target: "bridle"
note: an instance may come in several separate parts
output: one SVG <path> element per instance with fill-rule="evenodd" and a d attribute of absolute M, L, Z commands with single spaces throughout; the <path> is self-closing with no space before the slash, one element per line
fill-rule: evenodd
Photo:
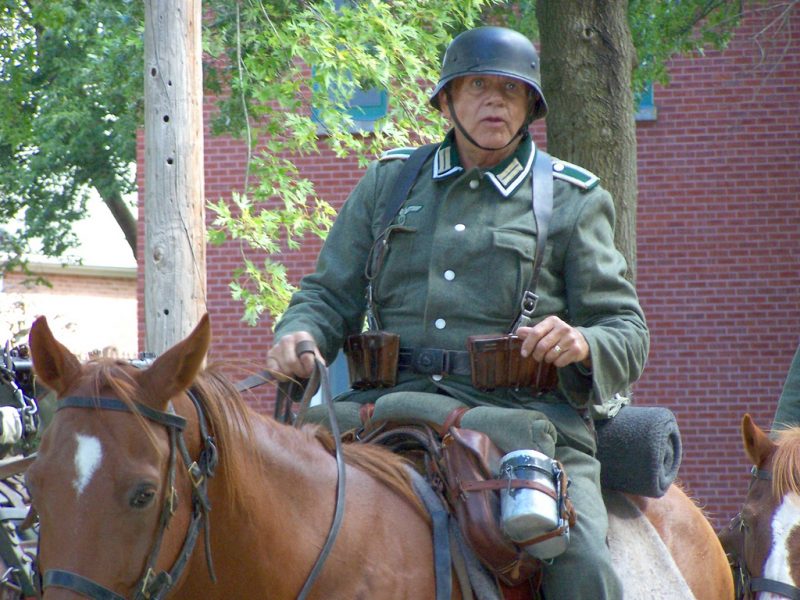
<path fill-rule="evenodd" d="M 739 527 L 741 534 L 741 543 L 736 561 L 735 570 L 738 574 L 736 578 L 737 597 L 748 599 L 755 598 L 755 594 L 759 592 L 765 592 L 779 595 L 790 600 L 800 600 L 800 587 L 775 580 L 761 577 L 752 577 L 745 562 L 744 555 L 745 538 L 746 532 L 741 511 L 730 523 L 729 528 Z M 767 470 L 758 469 L 757 465 L 751 468 L 751 477 L 750 488 L 756 480 L 772 481 L 772 473 Z"/>
<path fill-rule="evenodd" d="M 191 390 L 186 390 L 197 411 L 202 446 L 198 460 L 191 460 L 183 435 L 187 422 L 169 406 L 170 412 L 158 411 L 138 402 L 128 404 L 116 398 L 70 396 L 59 401 L 57 410 L 68 408 L 84 408 L 136 413 L 149 420 L 166 427 L 169 434 L 170 451 L 167 478 L 167 491 L 161 512 L 159 530 L 148 557 L 144 574 L 137 583 L 133 600 L 162 600 L 180 578 L 193 552 L 201 527 L 204 527 L 206 562 L 212 582 L 216 582 L 210 547 L 210 522 L 208 516 L 211 507 L 207 492 L 207 480 L 213 476 L 218 460 L 217 450 L 213 437 L 209 433 L 202 405 Z M 299 427 L 316 389 L 320 388 L 323 402 L 327 407 L 331 430 L 334 440 L 337 471 L 337 489 L 333 519 L 326 540 L 298 596 L 298 600 L 305 600 L 309 595 L 335 543 L 343 521 L 345 504 L 345 465 L 339 430 L 325 364 L 315 359 L 315 369 L 304 390 L 299 414 L 294 424 Z M 167 526 L 176 509 L 177 495 L 175 490 L 176 456 L 179 451 L 192 484 L 192 517 L 179 555 L 170 570 L 156 573 L 155 565 Z M 49 586 L 65 588 L 94 600 L 128 600 L 118 594 L 84 576 L 69 571 L 54 569 L 45 572 L 39 587 L 43 590 Z M 291 420 L 291 394 L 282 385 L 275 408 L 276 418 L 284 422 Z M 249 389 L 265 382 L 272 377 L 265 371 L 237 384 L 237 391 Z M 300 342 L 297 346 L 297 355 L 311 351 L 308 342 Z"/>
<path fill-rule="evenodd" d="M 144 573 L 137 584 L 134 600 L 159 600 L 164 598 L 181 576 L 193 552 L 200 530 L 204 527 L 206 560 L 211 580 L 216 581 L 211 554 L 208 512 L 211 508 L 207 492 L 207 479 L 213 476 L 218 460 L 217 450 L 213 437 L 209 434 L 202 406 L 194 394 L 187 390 L 197 412 L 202 446 L 199 457 L 195 461 L 190 457 L 183 435 L 187 423 L 186 419 L 174 413 L 170 404 L 170 412 L 157 411 L 141 403 L 128 404 L 116 398 L 69 396 L 59 401 L 58 410 L 69 408 L 96 409 L 135 413 L 168 429 L 170 449 L 166 491 L 160 517 L 159 529 L 147 560 Z M 192 517 L 180 552 L 171 569 L 156 573 L 155 566 L 167 526 L 176 509 L 177 495 L 175 487 L 176 471 L 176 456 L 179 452 L 192 485 Z M 52 569 L 45 572 L 42 581 L 42 590 L 50 586 L 64 588 L 96 600 L 127 600 L 122 596 L 83 576 L 66 570 Z"/>

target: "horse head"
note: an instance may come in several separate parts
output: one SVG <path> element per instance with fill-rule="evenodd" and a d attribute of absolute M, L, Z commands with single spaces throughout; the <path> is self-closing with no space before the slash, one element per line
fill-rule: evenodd
<path fill-rule="evenodd" d="M 744 449 L 752 464 L 752 478 L 741 513 L 734 521 L 734 525 L 721 538 L 729 553 L 737 558 L 742 575 L 741 582 L 743 597 L 763 599 L 800 598 L 800 486 L 800 428 L 787 429 L 779 433 L 775 441 L 756 425 L 749 414 L 744 414 L 741 427 Z"/>
<path fill-rule="evenodd" d="M 26 473 L 33 506 L 40 519 L 39 571 L 43 577 L 44 598 L 75 597 L 75 593 L 90 597 L 127 598 L 154 590 L 154 579 L 168 580 L 177 575 L 168 569 L 180 558 L 184 540 L 162 535 L 167 526 L 186 532 L 194 518 L 188 500 L 194 493 L 188 477 L 175 475 L 175 458 L 179 450 L 198 445 L 196 440 L 183 440 L 185 420 L 172 412 L 172 403 L 191 403 L 185 393 L 202 367 L 211 337 L 207 315 L 184 341 L 171 348 L 145 369 L 138 369 L 126 362 L 100 359 L 83 364 L 53 336 L 44 317 L 37 319 L 30 332 L 30 346 L 37 379 L 58 395 L 57 414 L 43 436 L 36 461 Z M 187 430 L 187 437 L 198 437 Z"/>

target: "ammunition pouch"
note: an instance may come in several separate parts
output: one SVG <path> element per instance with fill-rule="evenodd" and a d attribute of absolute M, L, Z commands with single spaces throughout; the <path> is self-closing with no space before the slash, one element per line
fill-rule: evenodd
<path fill-rule="evenodd" d="M 468 337 L 468 352 L 431 348 L 401 348 L 399 335 L 383 331 L 368 331 L 347 337 L 344 347 L 351 387 L 358 390 L 393 387 L 396 383 L 398 370 L 410 370 L 416 373 L 428 375 L 452 375 L 471 376 L 472 386 L 483 391 L 489 391 L 499 388 L 529 388 L 537 395 L 556 388 L 558 384 L 557 370 L 554 365 L 537 361 L 532 357 L 523 357 L 520 352 L 522 341 L 519 337 L 511 334 L 499 335 L 477 335 Z"/>
<path fill-rule="evenodd" d="M 347 360 L 351 388 L 359 390 L 386 387 L 393 387 L 396 383 L 400 338 L 398 334 L 381 331 L 368 331 L 358 334 L 349 336 L 345 341 L 344 350 Z"/>
<path fill-rule="evenodd" d="M 517 336 L 509 334 L 493 335 L 470 336 L 467 341 L 470 359 L 472 385 L 479 390 L 488 391 L 498 388 L 508 387 L 515 388 L 531 388 L 536 395 L 556 388 L 558 384 L 557 368 L 552 364 L 536 361 L 532 356 L 522 357 L 521 352 L 522 340 Z"/>

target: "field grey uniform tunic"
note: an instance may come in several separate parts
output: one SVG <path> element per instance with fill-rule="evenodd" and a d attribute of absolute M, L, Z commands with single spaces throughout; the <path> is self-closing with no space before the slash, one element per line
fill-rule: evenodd
<path fill-rule="evenodd" d="M 597 184 L 597 178 L 581 168 L 553 159 L 554 191 L 552 218 L 537 292 L 540 297 L 534 321 L 555 314 L 580 330 L 589 344 L 593 366 L 590 372 L 574 364 L 559 370 L 560 390 L 536 398 L 527 390 L 501 389 L 484 393 L 472 387 L 468 376 L 424 375 L 403 371 L 393 389 L 348 392 L 337 399 L 367 403 L 390 391 L 439 392 L 472 406 L 485 405 L 539 410 L 553 422 L 558 433 L 555 454 L 572 481 L 569 491 L 579 516 L 568 550 L 545 569 L 544 589 L 547 599 L 621 598 L 620 586 L 610 567 L 606 545 L 607 517 L 600 493 L 599 464 L 593 457 L 596 449 L 589 409 L 597 417 L 609 409 L 616 393 L 625 391 L 642 373 L 649 347 L 649 335 L 635 290 L 624 277 L 626 264 L 613 242 L 614 207 L 610 195 Z M 527 135 L 514 154 L 489 171 L 461 168 L 451 133 L 423 167 L 407 200 L 391 226 L 387 249 L 374 291 L 383 330 L 400 334 L 401 346 L 465 350 L 468 335 L 508 332 L 519 311 L 520 299 L 530 280 L 537 239 L 531 204 L 531 169 L 536 149 Z M 372 163 L 345 203 L 319 255 L 316 272 L 304 278 L 275 331 L 276 340 L 294 331 L 310 332 L 328 362 L 335 357 L 346 336 L 362 330 L 365 311 L 365 265 L 374 240 L 378 238 L 382 214 L 407 152 L 388 153 L 386 159 Z"/>

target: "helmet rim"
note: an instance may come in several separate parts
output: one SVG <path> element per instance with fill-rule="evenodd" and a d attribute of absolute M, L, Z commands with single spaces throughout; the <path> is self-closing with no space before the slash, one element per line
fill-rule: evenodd
<path fill-rule="evenodd" d="M 529 39 L 520 33 L 513 30 L 501 27 L 488 26 L 475 28 L 461 33 L 452 40 L 447 49 L 443 58 L 439 81 L 429 96 L 429 102 L 437 110 L 442 111 L 438 97 L 440 92 L 451 82 L 458 78 L 473 75 L 491 75 L 511 77 L 524 83 L 534 90 L 536 97 L 526 123 L 546 116 L 547 104 L 541 86 L 538 54 Z"/>

